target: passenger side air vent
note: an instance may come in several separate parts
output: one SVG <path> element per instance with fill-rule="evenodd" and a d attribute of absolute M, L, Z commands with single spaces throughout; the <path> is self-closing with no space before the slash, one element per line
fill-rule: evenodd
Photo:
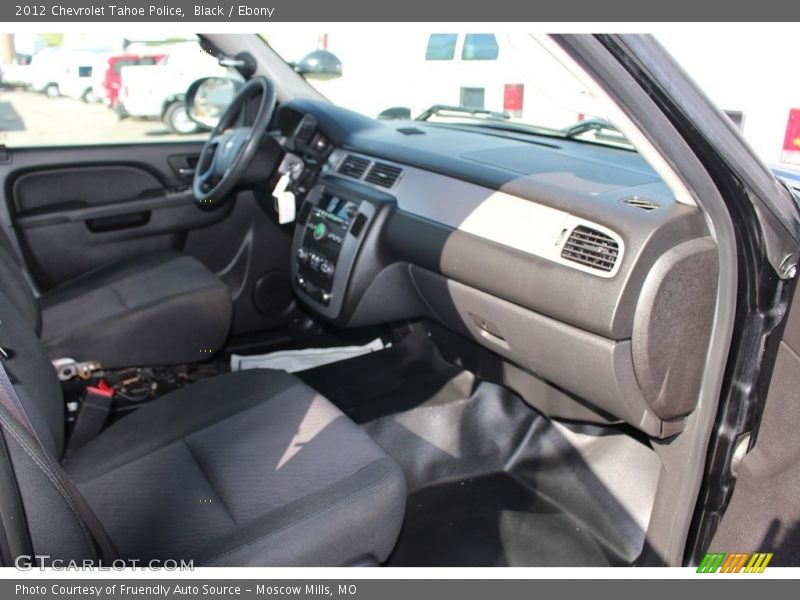
<path fill-rule="evenodd" d="M 564 245 L 561 254 L 562 258 L 599 270 L 606 272 L 612 271 L 619 255 L 619 243 L 608 235 L 594 229 L 581 225 L 575 227 Z"/>
<path fill-rule="evenodd" d="M 621 203 L 633 207 L 648 211 L 656 210 L 661 207 L 661 205 L 651 200 L 638 196 L 630 196 L 621 200 Z"/>
<path fill-rule="evenodd" d="M 365 172 L 370 162 L 368 159 L 367 159 L 352 155 L 347 155 L 338 168 L 338 173 L 357 179 L 361 179 Z"/>
<path fill-rule="evenodd" d="M 402 172 L 401 168 L 382 163 L 375 163 L 368 173 L 365 181 L 377 185 L 388 188 L 391 188 L 395 183 Z"/>

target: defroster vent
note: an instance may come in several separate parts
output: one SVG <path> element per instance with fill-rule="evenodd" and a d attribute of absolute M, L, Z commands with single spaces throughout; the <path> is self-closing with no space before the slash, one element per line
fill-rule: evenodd
<path fill-rule="evenodd" d="M 630 196 L 621 200 L 622 203 L 629 206 L 641 209 L 647 211 L 657 210 L 661 205 L 656 202 L 640 196 Z"/>
<path fill-rule="evenodd" d="M 564 245 L 561 254 L 562 258 L 605 272 L 612 271 L 619 256 L 619 243 L 609 235 L 588 227 L 580 225 L 575 227 Z"/>

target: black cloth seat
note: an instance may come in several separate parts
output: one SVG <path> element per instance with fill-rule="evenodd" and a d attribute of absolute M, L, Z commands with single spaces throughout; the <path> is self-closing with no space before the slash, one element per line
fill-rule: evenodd
<path fill-rule="evenodd" d="M 62 392 L 41 344 L 13 304 L 0 291 L 0 344 L 10 355 L 3 363 L 34 433 L 30 434 L 4 405 L 0 405 L 0 422 L 24 507 L 35 553 L 68 560 L 105 557 L 97 540 L 108 538 L 122 559 L 187 559 L 199 566 L 349 565 L 384 561 L 393 548 L 404 516 L 405 482 L 401 469 L 370 437 L 317 392 L 284 372 L 261 370 L 240 372 L 204 380 L 161 398 L 116 423 L 60 463 L 64 445 Z"/>
<path fill-rule="evenodd" d="M 404 511 L 404 478 L 397 465 L 363 432 L 326 399 L 283 371 L 251 370 L 205 380 L 170 395 L 120 421 L 64 462 L 64 466 L 124 557 L 193 559 L 205 565 L 343 565 L 366 559 L 385 560 L 396 541 Z"/>
<path fill-rule="evenodd" d="M 232 301 L 227 286 L 196 259 L 176 252 L 161 252 L 134 258 L 93 271 L 66 283 L 34 299 L 15 261 L 7 252 L 0 250 L 0 282 L 13 282 L 18 289 L 11 297 L 40 336 L 51 359 L 68 357 L 81 361 L 97 360 L 106 368 L 190 363 L 204 359 L 223 346 L 229 331 L 232 315 Z"/>

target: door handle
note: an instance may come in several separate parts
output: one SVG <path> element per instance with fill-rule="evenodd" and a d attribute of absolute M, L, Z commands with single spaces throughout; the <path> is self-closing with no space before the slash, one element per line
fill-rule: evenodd
<path fill-rule="evenodd" d="M 184 179 L 188 179 L 194 177 L 195 171 L 199 158 L 199 154 L 182 154 L 178 155 L 169 156 L 167 160 L 174 173 Z"/>

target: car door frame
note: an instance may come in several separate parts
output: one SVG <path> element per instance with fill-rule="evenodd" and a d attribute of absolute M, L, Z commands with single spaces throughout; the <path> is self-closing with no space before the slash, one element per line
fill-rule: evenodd
<path fill-rule="evenodd" d="M 672 171 L 703 210 L 719 250 L 720 263 L 715 321 L 697 408 L 689 417 L 683 434 L 656 446 L 664 467 L 640 565 L 677 565 L 694 562 L 708 544 L 715 521 L 702 516 L 724 511 L 727 487 L 712 479 L 717 472 L 730 473 L 729 465 L 735 449 L 734 440 L 755 424 L 774 363 L 771 356 L 761 352 L 778 335 L 796 273 L 799 226 L 797 206 L 744 142 L 740 134 L 651 36 L 625 35 L 563 35 L 553 37 L 568 57 L 577 63 L 628 116 L 634 126 L 670 164 Z M 735 421 L 730 411 L 747 411 L 748 418 Z M 734 420 L 738 426 L 733 437 L 726 428 Z"/>

